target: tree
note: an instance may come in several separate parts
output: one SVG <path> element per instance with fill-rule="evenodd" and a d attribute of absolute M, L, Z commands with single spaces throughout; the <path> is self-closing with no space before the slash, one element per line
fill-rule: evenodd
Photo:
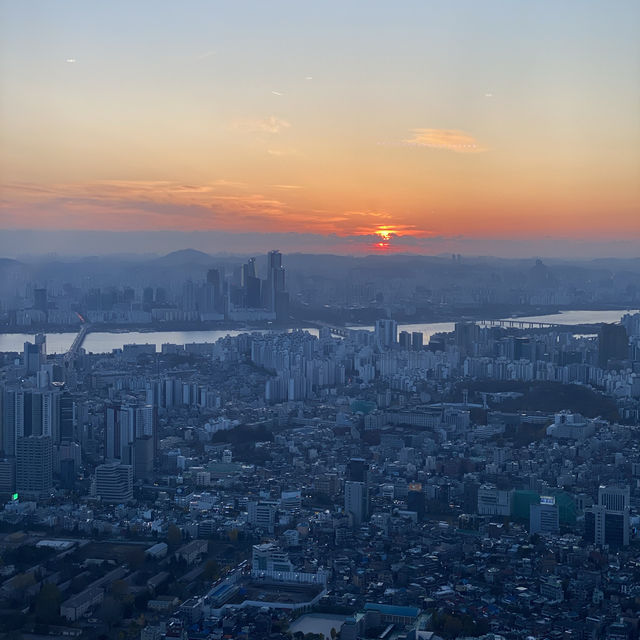
<path fill-rule="evenodd" d="M 141 546 L 134 546 L 128 550 L 126 557 L 126 561 L 131 569 L 136 570 L 140 568 L 144 564 L 146 556 L 144 550 Z"/>
<path fill-rule="evenodd" d="M 41 588 L 35 601 L 35 613 L 38 620 L 48 624 L 54 622 L 59 615 L 59 609 L 62 598 L 60 591 L 56 585 L 50 583 L 46 583 Z"/>
<path fill-rule="evenodd" d="M 176 548 L 180 544 L 182 540 L 182 534 L 179 528 L 175 524 L 171 524 L 168 528 L 167 535 L 167 542 L 168 546 L 172 548 Z"/>
<path fill-rule="evenodd" d="M 206 563 L 203 572 L 203 578 L 210 580 L 216 578 L 219 574 L 219 566 L 215 559 L 209 559 Z"/>
<path fill-rule="evenodd" d="M 118 602 L 113 596 L 106 596 L 104 599 L 99 611 L 99 616 L 108 626 L 111 630 L 112 625 L 121 619 L 123 608 L 120 602 Z"/>
<path fill-rule="evenodd" d="M 129 587 L 128 583 L 123 580 L 117 580 L 112 583 L 111 588 L 111 592 L 114 598 L 121 602 L 123 602 L 127 597 L 129 593 Z"/>

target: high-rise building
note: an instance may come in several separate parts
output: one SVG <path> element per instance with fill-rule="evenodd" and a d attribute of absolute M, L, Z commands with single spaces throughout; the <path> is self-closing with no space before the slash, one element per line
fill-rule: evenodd
<path fill-rule="evenodd" d="M 368 476 L 369 466 L 363 458 L 354 458 L 356 457 L 350 459 L 347 465 L 346 478 L 349 481 L 368 483 Z"/>
<path fill-rule="evenodd" d="M 585 540 L 599 546 L 608 545 L 615 547 L 620 547 L 629 545 L 630 521 L 629 507 L 630 501 L 630 491 L 628 486 L 600 486 L 598 493 L 598 504 L 591 507 L 585 511 Z"/>
<path fill-rule="evenodd" d="M 282 255 L 277 249 L 269 252 L 267 259 L 267 276 L 264 287 L 263 296 L 263 301 L 265 308 L 276 313 L 277 320 L 285 320 L 288 314 L 288 294 L 286 291 L 285 274 L 285 270 L 282 264 Z"/>
<path fill-rule="evenodd" d="M 551 534 L 559 532 L 559 509 L 555 502 L 554 496 L 541 496 L 539 504 L 530 504 L 530 534 Z"/>
<path fill-rule="evenodd" d="M 0 460 L 0 494 L 5 496 L 14 492 L 15 488 L 15 458 L 5 458 Z"/>
<path fill-rule="evenodd" d="M 47 288 L 36 288 L 33 290 L 34 302 L 34 309 L 41 311 L 46 314 L 48 306 L 47 301 Z"/>
<path fill-rule="evenodd" d="M 17 438 L 16 453 L 16 489 L 19 494 L 24 494 L 29 496 L 38 497 L 49 495 L 52 489 L 52 440 L 50 436 L 38 435 L 40 436 L 31 435 Z"/>
<path fill-rule="evenodd" d="M 277 503 L 273 501 L 247 501 L 247 520 L 250 525 L 260 528 L 269 533 L 273 533 L 275 525 L 277 507 Z"/>
<path fill-rule="evenodd" d="M 133 501 L 133 467 L 130 465 L 125 465 L 118 462 L 110 462 L 96 467 L 95 478 L 95 493 L 103 502 L 110 503 L 126 503 Z"/>
<path fill-rule="evenodd" d="M 34 343 L 26 342 L 24 343 L 23 362 L 27 375 L 33 375 L 37 373 L 40 368 L 40 365 L 46 363 L 46 336 L 43 334 L 36 334 Z"/>
<path fill-rule="evenodd" d="M 411 348 L 411 334 L 406 331 L 401 331 L 399 334 L 398 341 L 401 348 L 406 349 Z"/>
<path fill-rule="evenodd" d="M 377 345 L 383 347 L 389 347 L 397 343 L 397 321 L 390 319 L 380 319 L 375 322 L 374 338 Z"/>
<path fill-rule="evenodd" d="M 598 350 L 598 365 L 602 368 L 607 368 L 610 363 L 628 359 L 629 355 L 629 340 L 626 329 L 622 324 L 602 324 L 599 331 Z"/>
<path fill-rule="evenodd" d="M 473 344 L 478 340 L 479 332 L 479 328 L 477 324 L 472 322 L 457 322 L 455 325 L 455 339 L 456 345 L 463 356 L 469 355 L 473 355 Z"/>
<path fill-rule="evenodd" d="M 366 482 L 350 481 L 346 481 L 344 487 L 344 503 L 345 511 L 352 519 L 354 527 L 358 527 L 368 519 L 369 503 L 368 488 Z"/>

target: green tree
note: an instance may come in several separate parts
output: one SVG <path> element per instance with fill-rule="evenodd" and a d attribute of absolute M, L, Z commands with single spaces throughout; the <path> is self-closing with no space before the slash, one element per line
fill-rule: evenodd
<path fill-rule="evenodd" d="M 127 551 L 126 558 L 127 563 L 132 570 L 136 570 L 140 568 L 144 563 L 146 558 L 144 549 L 140 546 L 134 546 Z"/>
<path fill-rule="evenodd" d="M 182 540 L 182 534 L 180 529 L 175 524 L 171 524 L 168 528 L 167 535 L 167 545 L 173 549 L 177 548 L 180 544 Z"/>
<path fill-rule="evenodd" d="M 123 580 L 117 580 L 112 583 L 111 588 L 111 593 L 118 601 L 122 602 L 126 599 L 129 594 L 129 586 L 127 582 Z"/>
<path fill-rule="evenodd" d="M 107 624 L 110 630 L 117 621 L 121 619 L 123 610 L 122 604 L 112 596 L 106 596 L 103 601 L 99 611 L 99 618 L 106 624 Z"/>
<path fill-rule="evenodd" d="M 62 598 L 60 591 L 56 585 L 50 583 L 46 583 L 41 588 L 35 600 L 35 614 L 39 621 L 48 624 L 54 622 L 59 615 L 59 609 Z"/>
<path fill-rule="evenodd" d="M 215 559 L 209 559 L 206 563 L 203 572 L 203 577 L 208 580 L 211 580 L 215 578 L 219 575 L 219 565 Z"/>

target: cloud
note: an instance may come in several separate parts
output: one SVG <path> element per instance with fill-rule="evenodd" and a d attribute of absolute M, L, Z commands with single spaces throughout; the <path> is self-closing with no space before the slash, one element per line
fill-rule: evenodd
<path fill-rule="evenodd" d="M 267 149 L 267 153 L 272 156 L 277 157 L 296 155 L 297 151 L 295 149 L 288 148 L 284 149 Z"/>
<path fill-rule="evenodd" d="M 479 153 L 487 150 L 471 135 L 459 130 L 441 129 L 420 129 L 412 129 L 413 137 L 404 141 L 407 145 L 414 146 L 446 150 L 461 153 Z"/>
<path fill-rule="evenodd" d="M 235 121 L 231 126 L 235 129 L 243 132 L 254 133 L 269 133 L 274 134 L 279 133 L 283 130 L 290 127 L 291 125 L 288 121 L 272 116 L 259 119 L 247 119 Z"/>

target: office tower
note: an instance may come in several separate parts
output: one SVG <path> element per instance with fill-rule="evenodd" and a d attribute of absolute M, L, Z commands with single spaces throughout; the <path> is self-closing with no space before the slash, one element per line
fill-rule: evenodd
<path fill-rule="evenodd" d="M 241 284 L 243 296 L 243 306 L 247 308 L 259 308 L 261 304 L 261 282 L 256 273 L 255 258 L 250 258 L 247 263 L 243 265 L 241 275 Z"/>
<path fill-rule="evenodd" d="M 479 327 L 475 323 L 469 322 L 459 322 L 455 324 L 455 339 L 456 345 L 463 356 L 473 355 L 473 348 L 474 342 L 477 342 L 479 337 Z"/>
<path fill-rule="evenodd" d="M 354 527 L 359 527 L 368 517 L 368 487 L 364 482 L 352 481 L 346 481 L 344 491 L 344 500 L 345 512 L 351 516 Z"/>
<path fill-rule="evenodd" d="M 630 490 L 628 486 L 619 487 L 615 486 L 600 486 L 598 493 L 598 504 L 591 507 L 585 511 L 585 540 L 599 546 L 608 545 L 615 547 L 620 547 L 629 545 L 630 519 L 629 509 L 630 499 Z"/>
<path fill-rule="evenodd" d="M 368 483 L 368 474 L 369 466 L 363 458 L 351 458 L 347 465 L 346 479 L 350 481 Z"/>
<path fill-rule="evenodd" d="M 124 465 L 117 462 L 102 464 L 96 467 L 95 478 L 95 493 L 103 502 L 112 503 L 125 503 L 133 501 L 133 467 L 130 465 Z"/>
<path fill-rule="evenodd" d="M 411 334 L 406 331 L 400 331 L 398 341 L 400 346 L 404 349 L 409 349 L 411 346 Z"/>
<path fill-rule="evenodd" d="M 34 300 L 34 304 L 33 308 L 42 312 L 45 313 L 47 312 L 47 288 L 35 288 L 33 291 Z"/>
<path fill-rule="evenodd" d="M 19 494 L 36 497 L 50 495 L 52 488 L 52 439 L 48 436 L 31 436 L 17 437 L 16 454 L 16 489 Z"/>
<path fill-rule="evenodd" d="M 223 312 L 223 277 L 219 269 L 208 269 L 207 276 L 207 283 L 213 287 L 214 310 L 218 312 Z"/>
<path fill-rule="evenodd" d="M 59 420 L 59 428 L 60 440 L 74 440 L 74 403 L 71 394 L 67 391 L 63 391 L 60 397 L 59 406 L 60 417 Z"/>
<path fill-rule="evenodd" d="M 46 336 L 43 334 L 36 334 L 34 343 L 26 342 L 24 343 L 23 362 L 27 375 L 34 375 L 39 371 L 40 365 L 46 363 Z"/>
<path fill-rule="evenodd" d="M 121 442 L 120 419 L 120 405 L 108 405 L 105 410 L 105 459 L 108 460 L 120 459 L 121 455 Z"/>
<path fill-rule="evenodd" d="M 152 287 L 146 287 L 143 289 L 142 302 L 144 307 L 148 309 L 152 307 L 154 299 L 154 292 Z"/>
<path fill-rule="evenodd" d="M 285 270 L 282 264 L 282 255 L 279 251 L 275 250 L 268 253 L 267 260 L 267 277 L 265 283 L 263 295 L 263 300 L 265 308 L 276 313 L 276 318 L 280 321 L 286 319 L 288 312 L 288 295 L 285 289 Z"/>
<path fill-rule="evenodd" d="M 421 483 L 412 483 L 408 486 L 407 501 L 407 510 L 412 511 L 417 513 L 418 522 L 423 521 L 426 510 L 426 505 L 425 494 Z"/>
<path fill-rule="evenodd" d="M 262 529 L 269 533 L 273 533 L 275 525 L 277 508 L 276 503 L 271 501 L 247 501 L 247 522 L 251 525 Z"/>
<path fill-rule="evenodd" d="M 4 494 L 5 495 L 14 493 L 15 487 L 15 458 L 5 458 L 0 460 L 0 495 Z"/>
<path fill-rule="evenodd" d="M 424 342 L 424 334 L 421 332 L 412 332 L 412 345 L 413 349 L 422 349 Z"/>
<path fill-rule="evenodd" d="M 151 479 L 153 475 L 154 449 L 154 444 L 153 437 L 149 435 L 145 435 L 140 437 L 136 438 L 134 445 L 134 477 L 136 480 L 140 479 L 147 480 Z"/>
<path fill-rule="evenodd" d="M 387 319 L 380 319 L 375 322 L 374 338 L 377 345 L 381 347 L 389 347 L 397 343 L 397 323 L 395 320 Z"/>
<path fill-rule="evenodd" d="M 553 534 L 559 532 L 559 509 L 555 502 L 555 498 L 551 496 L 541 496 L 539 504 L 530 504 L 530 534 Z"/>
<path fill-rule="evenodd" d="M 598 364 L 600 368 L 606 368 L 611 364 L 619 361 L 628 359 L 629 355 L 629 340 L 626 329 L 623 325 L 617 324 L 602 324 L 599 332 L 598 347 Z"/>
<path fill-rule="evenodd" d="M 73 490 L 75 486 L 76 473 L 75 462 L 74 458 L 65 458 L 60 461 L 60 485 L 62 489 Z"/>
<path fill-rule="evenodd" d="M 155 444 L 157 436 L 156 421 L 156 408 L 151 404 L 124 406 L 114 404 L 106 406 L 105 413 L 105 460 L 118 460 L 125 464 L 134 464 L 134 446 L 137 438 L 150 437 Z M 167 381 L 169 387 L 174 390 L 173 381 Z"/>

